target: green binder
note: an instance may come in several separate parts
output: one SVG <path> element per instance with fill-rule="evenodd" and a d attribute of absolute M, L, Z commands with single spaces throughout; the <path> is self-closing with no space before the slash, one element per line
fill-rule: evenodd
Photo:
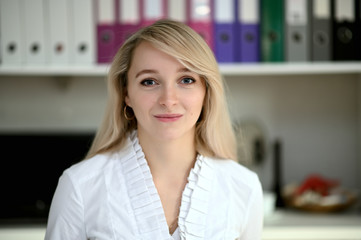
<path fill-rule="evenodd" d="M 261 0 L 261 5 L 260 9 L 261 15 L 261 54 L 263 62 L 284 62 L 284 4 L 283 0 Z"/>

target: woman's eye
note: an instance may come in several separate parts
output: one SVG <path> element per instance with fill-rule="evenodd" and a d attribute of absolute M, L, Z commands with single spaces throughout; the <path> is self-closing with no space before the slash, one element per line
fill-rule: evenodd
<path fill-rule="evenodd" d="M 141 85 L 146 86 L 151 86 L 156 85 L 156 81 L 155 81 L 151 79 L 146 79 L 142 81 L 141 80 Z"/>
<path fill-rule="evenodd" d="M 190 78 L 186 77 L 186 78 L 181 79 L 181 83 L 184 84 L 191 84 L 195 82 L 196 81 L 192 78 Z"/>

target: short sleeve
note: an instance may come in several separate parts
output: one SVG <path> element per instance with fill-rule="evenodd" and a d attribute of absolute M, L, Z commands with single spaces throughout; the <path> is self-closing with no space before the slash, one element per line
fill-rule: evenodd
<path fill-rule="evenodd" d="M 53 197 L 49 214 L 48 222 L 46 231 L 45 240 L 70 240 L 75 239 L 79 240 L 83 239 L 87 239 L 86 237 L 84 221 L 84 210 L 82 202 L 80 193 L 76 189 L 74 185 L 71 180 L 70 176 L 65 172 L 60 178 L 55 192 Z"/>

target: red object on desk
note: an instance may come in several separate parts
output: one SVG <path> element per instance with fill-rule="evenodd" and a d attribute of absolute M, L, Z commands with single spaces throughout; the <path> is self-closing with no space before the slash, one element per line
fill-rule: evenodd
<path fill-rule="evenodd" d="M 306 191 L 314 191 L 319 193 L 323 196 L 325 196 L 329 195 L 329 193 L 330 189 L 336 187 L 340 183 L 336 180 L 327 179 L 319 175 L 310 175 L 310 176 L 306 178 L 303 182 L 298 188 L 295 193 L 296 195 L 300 195 L 302 194 Z"/>

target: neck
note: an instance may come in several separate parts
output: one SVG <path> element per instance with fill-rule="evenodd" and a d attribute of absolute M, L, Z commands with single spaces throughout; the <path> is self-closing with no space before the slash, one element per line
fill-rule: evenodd
<path fill-rule="evenodd" d="M 181 202 L 182 193 L 185 187 L 189 173 L 194 164 L 196 158 L 195 139 L 194 131 L 182 137 L 174 139 L 168 139 L 164 140 L 148 134 L 144 131 L 138 129 L 138 139 L 146 158 L 152 174 L 153 180 L 158 192 L 169 228 L 169 232 L 172 233 L 176 230 L 177 225 Z"/>
<path fill-rule="evenodd" d="M 170 140 L 165 140 L 163 141 L 143 133 L 142 131 L 138 131 L 138 137 L 144 153 L 150 167 L 153 177 L 157 177 L 166 176 L 172 174 L 173 177 L 187 177 L 190 170 L 193 167 L 196 157 L 195 141 L 194 134 L 190 134 L 184 137 L 178 139 Z"/>

